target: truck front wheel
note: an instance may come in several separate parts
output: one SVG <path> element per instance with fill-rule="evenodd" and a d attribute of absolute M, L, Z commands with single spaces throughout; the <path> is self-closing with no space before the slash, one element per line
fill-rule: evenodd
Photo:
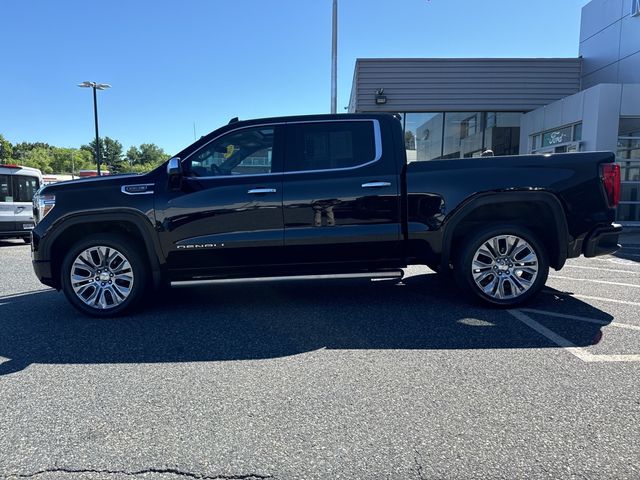
<path fill-rule="evenodd" d="M 485 228 L 470 238 L 463 246 L 454 264 L 454 276 L 462 289 L 487 303 L 508 307 L 515 306 L 529 300 L 541 290 L 547 280 L 549 268 L 548 256 L 544 247 L 534 233 L 523 227 L 515 225 L 504 225 Z"/>
<path fill-rule="evenodd" d="M 61 284 L 65 295 L 71 304 L 83 313 L 99 317 L 108 317 L 117 315 L 129 310 L 143 297 L 147 286 L 148 270 L 142 256 L 134 246 L 134 241 L 122 235 L 104 233 L 92 235 L 76 243 L 65 256 L 61 270 Z"/>

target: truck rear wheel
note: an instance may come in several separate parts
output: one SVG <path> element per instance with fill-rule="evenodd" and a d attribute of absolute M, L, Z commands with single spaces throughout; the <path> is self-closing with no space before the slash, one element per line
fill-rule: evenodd
<path fill-rule="evenodd" d="M 148 269 L 142 255 L 133 246 L 133 240 L 121 235 L 104 233 L 92 235 L 76 243 L 64 258 L 61 270 L 61 285 L 66 297 L 72 305 L 85 314 L 98 317 L 109 317 L 121 314 L 131 309 L 144 296 L 148 275 Z"/>
<path fill-rule="evenodd" d="M 547 280 L 549 268 L 548 256 L 544 247 L 534 233 L 523 227 L 515 225 L 504 225 L 487 227 L 471 237 L 463 247 L 454 264 L 454 276 L 462 289 L 489 304 L 509 307 L 521 304 L 529 300 L 541 290 Z"/>

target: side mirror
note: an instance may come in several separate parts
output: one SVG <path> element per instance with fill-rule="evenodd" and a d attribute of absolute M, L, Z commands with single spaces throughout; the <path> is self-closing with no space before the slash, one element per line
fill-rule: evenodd
<path fill-rule="evenodd" d="M 167 172 L 169 184 L 170 188 L 175 189 L 179 189 L 181 186 L 183 173 L 182 168 L 182 164 L 179 157 L 173 157 L 168 161 L 167 166 Z"/>

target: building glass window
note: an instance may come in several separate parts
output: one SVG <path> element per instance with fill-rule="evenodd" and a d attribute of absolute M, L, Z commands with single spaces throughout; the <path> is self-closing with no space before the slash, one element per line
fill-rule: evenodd
<path fill-rule="evenodd" d="M 483 149 L 489 149 L 493 151 L 495 155 L 518 155 L 520 148 L 520 123 L 522 114 L 518 112 L 486 112 L 486 118 L 483 142 Z"/>
<path fill-rule="evenodd" d="M 405 146 L 407 153 L 407 162 L 430 160 L 441 158 L 442 154 L 442 138 L 444 113 L 407 113 L 404 115 L 405 125 Z"/>
<path fill-rule="evenodd" d="M 532 138 L 532 143 L 531 141 L 532 148 L 531 146 L 532 151 L 533 151 L 537 150 L 540 146 L 540 135 L 533 135 Z"/>
<path fill-rule="evenodd" d="M 582 122 L 578 124 L 574 125 L 573 136 L 573 141 L 581 141 L 582 139 Z"/>
<path fill-rule="evenodd" d="M 444 119 L 444 125 L 443 158 L 456 158 L 471 157 L 474 153 L 483 151 L 482 131 L 478 126 L 478 120 L 481 116 L 481 112 L 446 112 Z"/>
<path fill-rule="evenodd" d="M 446 158 L 479 157 L 484 150 L 489 149 L 493 150 L 495 155 L 517 155 L 519 151 L 520 121 L 522 116 L 522 112 L 425 112 L 423 113 L 406 113 L 402 114 L 405 137 L 405 144 L 408 162 Z"/>
<path fill-rule="evenodd" d="M 582 137 L 582 123 L 560 127 L 533 135 L 531 145 L 531 153 L 554 153 L 577 152 L 581 150 L 580 145 Z"/>
<path fill-rule="evenodd" d="M 571 141 L 572 137 L 572 126 L 563 128 L 547 132 L 542 135 L 542 148 L 548 147 L 569 142 Z"/>
<path fill-rule="evenodd" d="M 621 167 L 621 198 L 620 203 L 617 209 L 617 220 L 626 223 L 640 224 L 640 117 L 620 118 L 617 156 L 617 161 Z"/>

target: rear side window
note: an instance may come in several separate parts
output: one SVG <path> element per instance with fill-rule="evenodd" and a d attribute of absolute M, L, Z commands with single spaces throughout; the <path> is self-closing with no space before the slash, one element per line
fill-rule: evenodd
<path fill-rule="evenodd" d="M 286 162 L 286 171 L 300 171 L 333 169 L 355 167 L 375 160 L 376 156 L 374 125 L 372 121 L 340 121 L 338 122 L 304 123 L 290 125 L 288 147 Z"/>
<path fill-rule="evenodd" d="M 0 175 L 0 203 L 13 202 L 11 183 L 11 177 L 7 175 Z"/>
<path fill-rule="evenodd" d="M 35 193 L 39 187 L 39 183 L 38 178 L 29 176 L 17 175 L 12 177 L 14 181 L 13 186 L 14 197 L 13 201 L 18 202 L 31 202 Z"/>

